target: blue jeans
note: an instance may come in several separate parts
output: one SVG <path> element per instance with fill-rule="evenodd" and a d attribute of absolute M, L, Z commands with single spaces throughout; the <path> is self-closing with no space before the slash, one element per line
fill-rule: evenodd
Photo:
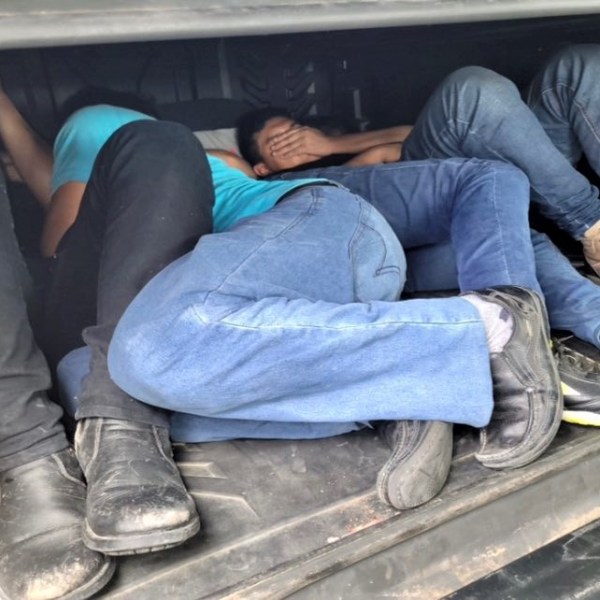
<path fill-rule="evenodd" d="M 600 348 L 600 287 L 587 278 L 580 275 L 567 259 L 545 234 L 530 230 L 535 255 L 537 279 L 543 291 L 552 328 L 569 331 L 584 340 Z M 458 285 L 458 276 L 454 249 L 451 242 L 443 245 L 426 246 L 407 253 L 407 283 L 404 290 L 414 292 L 427 292 L 455 289 Z"/>
<path fill-rule="evenodd" d="M 554 145 L 573 166 L 585 155 L 595 172 L 600 176 L 600 45 L 588 44 L 569 47 L 553 56 L 533 80 L 530 86 L 527 98 L 528 104 Z"/>
<path fill-rule="evenodd" d="M 533 80 L 528 96 L 529 109 L 521 99 L 515 86 L 508 80 L 486 69 L 471 67 L 454 72 L 435 92 L 425 107 L 405 145 L 403 160 L 421 159 L 433 156 L 493 157 L 517 165 L 528 175 L 532 186 L 532 198 L 546 214 L 575 237 L 580 237 L 587 228 L 600 218 L 598 191 L 573 166 L 584 152 L 592 167 L 600 174 L 600 45 L 583 45 L 569 48 L 553 56 Z M 578 273 L 545 235 L 532 231 L 537 276 L 544 294 L 552 327 L 571 331 L 580 338 L 600 347 L 600 288 Z M 453 278 L 452 260 L 439 248 L 427 248 L 408 256 L 410 284 L 433 290 L 437 284 L 446 290 Z M 430 265 L 426 274 L 423 265 Z"/>
<path fill-rule="evenodd" d="M 577 46 L 554 57 L 532 83 L 529 100 L 539 122 L 521 99 L 515 86 L 508 80 L 486 69 L 471 66 L 455 72 L 437 89 L 423 110 L 403 151 L 403 161 L 435 157 L 468 157 L 493 158 L 518 165 L 528 176 L 534 189 L 534 200 L 544 203 L 546 215 L 557 219 L 573 235 L 579 236 L 600 217 L 597 190 L 570 165 L 579 158 L 583 149 L 592 165 L 600 173 L 597 125 L 600 129 L 600 101 L 596 101 L 600 79 L 600 46 Z M 578 273 L 545 235 L 532 231 L 537 276 L 544 294 L 552 327 L 571 331 L 581 338 L 600 347 L 600 288 Z M 408 273 L 408 289 L 415 292 L 457 288 L 456 261 L 452 244 L 435 245 L 423 239 L 423 247 L 407 251 Z M 390 221 L 394 223 L 393 196 L 388 199 L 391 211 L 383 209 L 379 199 L 383 194 L 377 185 L 382 185 L 386 193 L 396 193 L 393 184 L 387 184 L 379 174 L 375 183 L 369 170 L 358 170 L 354 176 L 347 168 L 304 171 L 301 175 L 318 174 L 340 182 L 376 205 Z M 394 177 L 393 171 L 385 171 L 385 177 Z M 395 220 L 403 217 L 401 209 Z M 548 135 L 561 151 L 557 151 Z"/>
<path fill-rule="evenodd" d="M 377 419 L 435 419 L 480 426 L 487 424 L 493 405 L 488 353 L 484 329 L 476 310 L 461 298 L 396 302 L 404 282 L 404 259 L 398 240 L 382 216 L 362 199 L 336 187 L 311 187 L 299 191 L 267 213 L 244 221 L 227 232 L 202 237 L 193 252 L 170 265 L 150 282 L 127 309 L 116 330 L 109 349 L 109 370 L 115 382 L 135 398 L 174 411 L 172 436 L 195 441 L 240 437 L 321 437 L 349 431 Z M 520 190 L 524 177 L 516 170 L 484 161 L 454 161 L 392 166 L 402 172 L 407 189 L 418 182 L 429 186 L 419 202 L 407 202 L 415 236 L 447 236 L 451 225 L 441 226 L 446 217 L 467 224 L 480 207 L 469 200 L 469 189 L 495 201 L 494 184 L 507 192 Z M 512 239 L 506 244 L 504 227 L 477 227 L 457 239 L 460 272 L 473 289 L 506 282 L 536 287 L 528 228 L 518 225 L 520 211 L 499 210 Z M 522 194 L 508 194 L 509 203 L 521 204 Z M 454 185 L 464 188 L 464 195 L 453 195 Z M 523 264 L 516 270 L 516 256 Z"/>
<path fill-rule="evenodd" d="M 571 163 L 552 142 L 534 114 L 523 101 L 513 83 L 492 71 L 479 67 L 466 67 L 455 72 L 445 79 L 427 102 L 403 148 L 403 160 L 418 160 L 427 158 L 472 157 L 500 160 L 517 166 L 528 176 L 532 189 L 532 201 L 538 204 L 541 212 L 579 240 L 587 230 L 600 219 L 600 206 L 597 189 L 573 167 Z"/>
<path fill-rule="evenodd" d="M 279 175 L 285 179 L 304 177 L 326 177 L 341 184 L 373 205 L 387 220 L 405 251 L 428 246 L 452 243 L 452 270 L 461 290 L 465 291 L 505 284 L 515 284 L 541 291 L 536 276 L 528 223 L 529 187 L 526 177 L 516 167 L 495 161 L 449 159 L 398 163 L 361 167 L 331 167 Z"/>

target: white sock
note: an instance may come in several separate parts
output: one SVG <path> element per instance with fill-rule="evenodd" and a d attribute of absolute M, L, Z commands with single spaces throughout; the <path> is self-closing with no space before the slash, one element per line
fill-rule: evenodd
<path fill-rule="evenodd" d="M 512 336 L 514 328 L 514 320 L 510 312 L 500 305 L 492 301 L 487 301 L 473 294 L 468 294 L 461 296 L 477 308 L 485 327 L 487 341 L 490 353 L 497 353 L 502 351 Z"/>

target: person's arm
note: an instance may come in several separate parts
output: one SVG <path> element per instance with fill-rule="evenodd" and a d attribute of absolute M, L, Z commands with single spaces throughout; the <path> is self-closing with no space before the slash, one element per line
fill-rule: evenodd
<path fill-rule="evenodd" d="M 51 182 L 53 162 L 52 149 L 45 141 L 41 139 L 25 120 L 8 96 L 0 88 L 0 135 L 13 164 L 24 182 L 42 206 L 48 208 L 51 198 Z"/>
<path fill-rule="evenodd" d="M 396 162 L 400 160 L 402 147 L 402 143 L 394 143 L 376 146 L 358 154 L 344 164 L 348 166 L 362 166 Z"/>
<path fill-rule="evenodd" d="M 56 253 L 59 243 L 64 235 L 74 222 L 77 216 L 83 196 L 85 190 L 86 184 L 81 182 L 70 182 L 61 186 L 52 196 L 51 201 L 48 207 L 41 237 L 40 246 L 41 254 L 45 257 L 51 257 Z"/>
<path fill-rule="evenodd" d="M 272 155 L 284 158 L 298 154 L 307 154 L 319 157 L 329 156 L 335 154 L 357 154 L 376 146 L 393 143 L 403 142 L 412 130 L 412 126 L 403 125 L 385 129 L 348 134 L 329 136 L 317 129 L 305 126 L 299 126 L 273 137 L 270 141 L 270 148 Z"/>

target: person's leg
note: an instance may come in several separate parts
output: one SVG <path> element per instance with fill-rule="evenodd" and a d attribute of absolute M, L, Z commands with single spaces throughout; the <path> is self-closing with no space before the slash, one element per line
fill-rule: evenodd
<path fill-rule="evenodd" d="M 579 338 L 600 348 L 600 287 L 584 276 L 580 274 L 545 234 L 531 230 L 531 236 L 536 262 L 536 275 L 543 293 L 548 311 L 550 324 L 553 329 L 570 331 Z M 418 248 L 411 252 L 407 252 L 407 292 L 418 293 L 457 289 L 459 284 L 453 245 L 449 244 Z"/>
<path fill-rule="evenodd" d="M 147 402 L 190 413 L 228 418 L 292 422 L 363 421 L 378 419 L 444 419 L 479 426 L 487 421 L 491 407 L 488 360 L 483 329 L 476 312 L 461 298 L 438 304 L 424 301 L 396 302 L 404 282 L 404 260 L 391 230 L 373 208 L 342 190 L 333 187 L 308 189 L 281 203 L 265 215 L 245 221 L 228 232 L 202 237 L 195 250 L 163 271 L 134 300 L 119 323 L 109 350 L 110 375 L 123 389 Z M 474 364 L 473 393 L 466 399 L 459 390 L 444 389 L 469 364 Z M 438 347 L 448 348 L 457 343 L 453 361 L 446 361 Z M 169 371 L 160 367 L 167 349 L 175 369 Z M 424 374 L 449 370 L 437 379 Z M 381 301 L 361 304 L 364 299 L 375 297 Z M 416 344 L 420 329 L 427 338 Z M 449 324 L 429 328 L 429 321 Z M 325 372 L 329 385 L 321 389 Z M 206 358 L 199 361 L 199 347 Z"/>
<path fill-rule="evenodd" d="M 406 252 L 407 268 L 407 280 L 404 292 L 408 294 L 419 294 L 437 292 L 446 292 L 450 295 L 458 290 L 458 276 L 455 253 L 451 242 L 417 247 Z"/>
<path fill-rule="evenodd" d="M 115 566 L 103 556 L 87 549 L 82 543 L 80 531 L 85 505 L 85 487 L 79 467 L 67 441 L 61 420 L 62 410 L 49 400 L 46 391 L 50 385 L 49 371 L 41 352 L 36 345 L 28 320 L 24 289 L 27 273 L 14 235 L 11 213 L 3 182 L 0 191 L 0 554 L 0 596 L 8 598 L 57 598 L 71 593 L 73 598 L 87 598 L 103 587 L 112 575 Z"/>
<path fill-rule="evenodd" d="M 564 255 L 554 245 L 547 236 L 532 230 L 532 238 L 536 259 L 536 267 L 537 275 L 547 303 L 551 325 L 554 329 L 570 331 L 580 338 L 600 348 L 600 287 L 578 272 Z"/>
<path fill-rule="evenodd" d="M 599 101 L 600 87 L 600 45 L 586 44 L 568 47 L 555 54 L 543 67 L 534 78 L 528 90 L 527 103 L 553 143 L 573 166 L 585 155 L 594 171 L 600 176 L 600 105 Z"/>
<path fill-rule="evenodd" d="M 516 87 L 508 80 L 492 71 L 478 67 L 466 67 L 450 75 L 437 89 L 426 104 L 403 148 L 403 159 L 408 161 L 428 158 L 471 157 L 497 159 L 514 164 L 526 173 L 532 186 L 533 198 L 539 205 L 542 212 L 575 238 L 580 239 L 600 218 L 600 204 L 597 190 L 584 176 L 577 172 L 551 141 L 535 116 L 522 100 Z"/>
<path fill-rule="evenodd" d="M 569 47 L 555 54 L 540 71 L 531 83 L 528 95 L 528 104 L 553 143 L 573 166 L 585 155 L 591 167 L 600 175 L 600 107 L 598 102 L 600 86 L 600 46 L 592 44 Z M 600 220 L 587 231 L 583 240 L 584 254 L 589 263 L 596 272 L 600 271 Z"/>
<path fill-rule="evenodd" d="M 383 242 L 382 231 L 392 232 L 372 206 L 360 209 L 378 216 L 377 227 L 347 213 L 355 205 L 366 207 L 363 201 L 343 191 L 324 188 L 287 200 L 265 215 L 246 221 L 227 233 L 205 237 L 192 253 L 163 271 L 133 302 L 118 325 L 108 357 L 112 376 L 123 388 L 142 400 L 179 411 L 212 417 L 290 422 L 361 421 L 376 419 L 446 420 L 480 426 L 489 415 L 489 370 L 478 311 L 462 298 L 392 302 L 399 290 L 397 270 L 387 268 L 390 251 Z M 540 298 L 515 286 L 511 307 L 497 299 L 515 321 L 515 334 L 508 345 L 519 346 L 520 384 L 514 379 L 510 394 L 501 382 L 496 388 L 504 422 L 496 425 L 497 430 L 520 421 L 512 430 L 522 432 L 522 422 L 529 424 L 523 437 L 510 440 L 517 451 L 504 466 L 523 464 L 516 457 L 530 460 L 551 441 L 560 417 L 559 395 Z M 473 373 L 469 394 L 456 384 L 466 370 Z M 393 284 L 387 295 L 363 294 L 389 284 Z M 525 381 L 530 382 L 519 399 L 514 393 Z M 173 370 L 162 369 L 166 351 Z M 342 289 L 351 303 L 339 303 Z M 530 338 L 523 318 L 535 334 Z M 198 349 L 205 348 L 201 365 Z"/>
<path fill-rule="evenodd" d="M 600 408 L 600 310 L 600 287 L 578 272 L 569 261 L 552 243 L 547 236 L 531 230 L 536 262 L 536 273 L 546 301 L 550 324 L 553 329 L 571 333 L 567 335 L 556 330 L 553 343 L 557 360 L 558 371 L 562 382 L 565 407 L 573 411 L 585 411 L 598 412 Z M 407 254 L 407 290 L 413 293 L 428 293 L 439 290 L 451 290 L 459 287 L 453 248 L 448 244 L 419 248 Z"/>
<path fill-rule="evenodd" d="M 91 351 L 90 372 L 83 383 L 75 440 L 76 450 L 88 481 L 87 517 L 83 537 L 89 546 L 106 553 L 117 554 L 156 550 L 182 542 L 198 530 L 199 522 L 193 502 L 182 482 L 170 449 L 167 413 L 133 399 L 114 384 L 107 371 L 106 358 L 108 344 L 121 313 L 146 282 L 166 265 L 192 248 L 199 237 L 211 230 L 213 195 L 211 178 L 201 145 L 185 127 L 171 123 L 144 121 L 122 127 L 105 145 L 96 162 L 77 220 L 61 248 L 58 273 L 63 279 L 54 282 L 61 289 L 69 290 L 77 285 L 77 274 L 85 266 L 91 274 L 87 282 L 95 279 L 97 292 L 96 321 L 89 324 L 82 334 Z"/>
<path fill-rule="evenodd" d="M 53 287 L 66 295 L 79 286 L 92 288 L 96 293 L 90 297 L 94 305 L 87 308 L 88 318 L 94 313 L 95 320 L 85 324 L 83 339 L 92 350 L 91 371 L 84 384 L 77 418 L 98 417 L 111 417 L 161 425 L 166 423 L 167 415 L 153 410 L 129 397 L 113 384 L 106 369 L 106 351 L 115 326 L 122 312 L 148 280 L 168 264 L 192 248 L 200 236 L 211 231 L 213 194 L 209 170 L 200 144 L 196 143 L 185 127 L 171 123 L 145 122 L 130 124 L 120 129 L 107 143 L 97 159 L 93 174 L 88 184 L 78 217 L 60 251 Z M 59 319 L 65 311 L 56 301 L 53 306 Z M 91 275 L 82 282 L 78 278 L 84 269 Z"/>
<path fill-rule="evenodd" d="M 539 291 L 539 286 L 536 278 L 528 226 L 529 186 L 524 174 L 512 166 L 496 161 L 450 159 L 407 162 L 357 168 L 337 167 L 310 170 L 302 175 L 326 177 L 343 185 L 369 202 L 386 218 L 406 250 L 429 244 L 442 244 L 451 240 L 454 247 L 460 287 L 462 291 L 485 288 L 492 285 L 519 285 Z M 297 174 L 286 174 L 285 178 L 294 178 Z"/>
<path fill-rule="evenodd" d="M 213 373 L 225 368 L 224 383 L 236 388 L 236 403 L 246 404 L 248 412 L 241 418 L 223 418 L 217 407 L 206 413 L 200 405 L 193 414 L 178 412 L 179 420 L 194 428 L 194 441 L 214 439 L 214 433 L 231 437 L 321 437 L 356 429 L 366 421 L 383 416 L 394 420 L 385 430 L 403 434 L 386 436 L 391 448 L 390 457 L 378 476 L 377 490 L 382 500 L 397 508 L 404 509 L 422 504 L 439 492 L 449 473 L 452 449 L 452 425 L 446 422 L 396 421 L 406 415 L 433 416 L 426 407 L 409 407 L 409 397 L 399 398 L 382 380 L 377 403 L 384 404 L 368 410 L 363 397 L 370 382 L 367 365 L 347 367 L 343 364 L 361 344 L 348 338 L 347 350 L 338 349 L 340 364 L 334 368 L 329 393 L 319 389 L 329 367 L 316 359 L 320 346 L 318 329 L 328 329 L 328 325 L 316 323 L 313 334 L 292 317 L 288 326 L 277 322 L 285 316 L 272 306 L 259 320 L 265 326 L 263 342 L 258 327 L 256 341 L 237 340 L 241 349 L 253 347 L 262 358 L 250 365 L 247 356 L 214 355 Z M 243 302 L 249 314 L 251 298 L 270 300 L 275 296 L 309 304 L 327 305 L 336 301 L 341 312 L 345 303 L 380 299 L 392 301 L 398 297 L 404 281 L 404 257 L 396 238 L 380 215 L 365 203 L 337 188 L 314 189 L 287 200 L 262 218 L 267 222 L 242 227 L 247 235 L 225 234 L 203 238 L 194 254 L 182 260 L 190 267 L 191 280 L 182 271 L 170 298 L 177 301 L 187 295 L 186 289 L 198 288 L 199 314 L 203 311 L 202 301 L 205 293 L 194 273 L 198 265 L 205 264 L 204 275 L 215 287 L 207 312 Z M 482 417 L 487 418 L 489 386 L 484 349 L 481 387 L 487 392 L 477 397 Z M 314 363 L 295 370 L 287 351 L 306 353 L 312 347 Z M 177 356 L 169 358 L 175 372 L 187 380 L 186 366 L 180 363 L 180 357 L 192 349 L 183 350 L 188 339 L 179 341 Z M 356 374 L 356 382 L 337 391 L 337 370 Z M 365 338 L 369 363 L 386 349 L 377 350 Z M 300 335 L 294 343 L 288 349 L 285 339 L 295 328 Z M 219 395 L 226 405 L 233 402 L 230 389 L 226 396 Z M 279 341 L 268 339 L 269 322 Z M 435 414 L 451 421 L 451 415 L 440 409 Z M 220 349 L 230 336 L 226 332 L 218 341 Z M 190 388 L 187 398 L 192 401 L 197 390 Z M 277 364 L 269 364 L 275 353 L 280 355 Z M 210 249 L 194 257 L 207 243 Z M 177 306 L 165 310 L 174 317 Z M 294 386 L 305 391 L 290 394 Z M 156 383 L 152 376 L 142 385 Z M 269 373 L 275 373 L 274 379 L 264 380 Z M 164 396 L 164 401 L 175 390 L 171 388 Z M 262 354 L 270 347 L 272 356 Z M 332 321 L 331 333 L 337 328 Z M 444 398 L 441 393 L 430 397 Z"/>
<path fill-rule="evenodd" d="M 0 189 L 0 412 L 0 470 L 6 470 L 67 448 L 68 444 L 61 420 L 62 410 L 49 400 L 46 393 L 51 384 L 49 371 L 44 358 L 35 341 L 28 319 L 25 290 L 27 275 L 26 268 L 15 238 L 10 208 L 3 183 Z"/>

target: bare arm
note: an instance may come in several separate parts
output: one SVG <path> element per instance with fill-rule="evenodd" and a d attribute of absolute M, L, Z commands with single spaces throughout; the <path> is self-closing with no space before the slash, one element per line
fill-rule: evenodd
<path fill-rule="evenodd" d="M 74 222 L 77 216 L 83 196 L 85 190 L 86 184 L 79 182 L 70 182 L 61 186 L 53 195 L 47 211 L 42 233 L 40 246 L 42 255 L 46 257 L 50 257 L 55 254 L 61 239 Z"/>
<path fill-rule="evenodd" d="M 373 147 L 355 156 L 344 164 L 348 166 L 360 166 L 380 164 L 385 163 L 396 162 L 400 160 L 402 147 L 402 143 L 393 143 Z"/>
<path fill-rule="evenodd" d="M 47 209 L 50 204 L 52 169 L 53 164 L 52 151 L 49 145 L 34 132 L 7 95 L 0 89 L 0 135 L 14 166 L 27 186 L 41 205 Z"/>
<path fill-rule="evenodd" d="M 308 154 L 317 157 L 323 157 L 335 154 L 357 154 L 374 147 L 386 144 L 402 142 L 407 138 L 413 126 L 402 125 L 385 129 L 335 136 L 328 136 L 317 129 L 300 125 L 274 137 L 270 141 L 270 148 L 273 156 L 287 157 L 299 154 Z"/>

